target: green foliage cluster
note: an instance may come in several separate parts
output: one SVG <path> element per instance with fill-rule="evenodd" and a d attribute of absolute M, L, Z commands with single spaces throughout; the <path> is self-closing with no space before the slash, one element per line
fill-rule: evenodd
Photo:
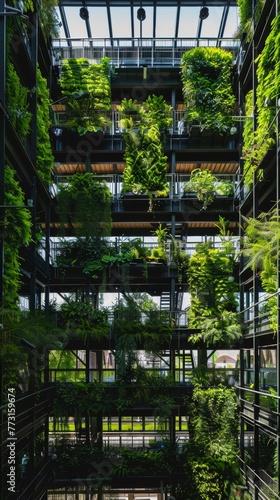
<path fill-rule="evenodd" d="M 167 158 L 164 154 L 164 149 L 162 132 L 169 128 L 172 122 L 171 111 L 171 106 L 167 105 L 162 96 L 149 95 L 145 102 L 143 102 L 141 106 L 137 106 L 136 101 L 124 99 L 119 107 L 120 111 L 126 111 L 129 105 L 134 112 L 138 107 L 137 126 L 137 130 L 135 130 L 135 120 L 131 117 L 121 118 L 121 124 L 125 129 L 124 135 L 125 145 L 125 167 L 123 177 L 123 193 L 130 191 L 136 194 L 147 193 L 151 201 L 155 192 L 157 196 L 166 196 L 168 192 L 168 186 L 166 178 L 167 168 Z M 152 210 L 152 202 L 149 209 Z"/>
<path fill-rule="evenodd" d="M 255 109 L 254 111 L 253 95 L 252 90 L 247 94 L 245 104 L 245 112 L 246 116 L 251 116 L 255 110 L 256 122 L 255 130 L 253 120 L 248 119 L 245 123 L 243 134 L 243 143 L 242 156 L 244 160 L 244 180 L 245 184 L 248 188 L 252 187 L 254 173 L 257 169 L 260 162 L 268 149 L 275 145 L 276 135 L 276 103 L 280 94 L 280 78 L 278 65 L 279 57 L 279 44 L 280 14 L 273 19 L 271 26 L 271 30 L 266 40 L 264 48 L 255 61 L 257 66 L 256 72 L 257 76 L 256 99 Z M 262 179 L 262 172 L 257 172 L 258 179 Z"/>
<path fill-rule="evenodd" d="M 242 252 L 248 260 L 245 268 L 250 267 L 254 270 L 258 270 L 261 285 L 267 294 L 267 298 L 263 312 L 268 312 L 271 327 L 275 333 L 277 330 L 277 299 L 276 295 L 277 289 L 277 265 L 279 248 L 280 234 L 280 221 L 278 213 L 275 210 L 270 213 L 261 213 L 258 218 L 244 218 L 245 226 L 245 236 L 244 247 Z"/>
<path fill-rule="evenodd" d="M 36 159 L 38 174 L 44 182 L 50 183 L 54 158 L 52 154 L 49 132 L 51 124 L 50 119 L 50 101 L 49 92 L 46 79 L 42 77 L 39 67 L 37 67 L 37 81 L 36 85 L 37 91 L 37 124 Z M 31 120 L 32 116 L 30 110 L 30 89 L 23 85 L 14 67 L 13 61 L 10 56 L 10 51 L 7 51 L 6 86 L 6 95 L 7 107 L 9 118 L 22 141 L 30 132 Z M 7 42 L 9 45 L 13 34 L 12 24 L 8 24 L 8 33 Z M 29 10 L 33 10 L 33 2 L 24 5 L 25 9 Z"/>
<path fill-rule="evenodd" d="M 141 450 L 136 450 L 129 448 L 123 448 L 116 450 L 119 460 L 116 461 L 112 472 L 113 476 L 122 477 L 126 475 L 145 475 L 150 476 L 152 475 L 171 474 L 176 466 L 176 456 L 170 444 L 165 441 L 164 448 L 157 450 L 151 450 L 147 449 Z"/>
<path fill-rule="evenodd" d="M 6 97 L 7 111 L 10 120 L 22 141 L 28 134 L 30 130 L 31 116 L 29 109 L 29 89 L 23 85 L 14 67 L 12 60 L 7 56 L 6 77 Z"/>
<path fill-rule="evenodd" d="M 185 182 L 183 186 L 183 192 L 195 192 L 199 201 L 203 202 L 202 210 L 205 210 L 213 202 L 216 195 L 224 195 L 228 196 L 233 195 L 234 190 L 232 182 L 225 180 L 218 180 L 214 174 L 207 169 L 202 169 L 199 168 L 192 170 L 189 181 Z"/>
<path fill-rule="evenodd" d="M 239 19 L 240 24 L 238 31 L 239 37 L 241 37 L 243 33 L 247 34 L 247 39 L 249 42 L 252 38 L 253 30 L 253 17 L 256 24 L 258 22 L 265 0 L 258 0 L 254 6 L 254 12 L 253 9 L 253 5 L 251 0 L 237 0 Z"/>
<path fill-rule="evenodd" d="M 132 341 L 132 349 L 136 349 L 139 343 L 146 350 L 151 351 L 155 351 L 165 344 L 170 342 L 172 331 L 172 324 L 169 313 L 164 311 L 160 311 L 154 301 L 145 294 L 138 297 L 132 294 L 126 294 L 124 298 L 116 303 L 113 309 L 113 318 L 112 329 L 119 340 L 118 348 L 121 350 L 126 350 L 129 344 L 129 340 Z"/>
<path fill-rule="evenodd" d="M 185 250 L 182 250 L 181 246 L 181 242 L 172 237 L 172 241 L 173 259 L 174 263 L 177 267 L 177 278 L 179 283 L 180 283 L 187 280 L 187 276 L 189 263 L 189 256 Z"/>
<path fill-rule="evenodd" d="M 141 126 L 145 128 L 150 128 L 153 124 L 157 124 L 160 131 L 168 131 L 172 124 L 172 114 L 171 116 L 172 106 L 167 104 L 162 95 L 157 96 L 155 95 L 149 95 L 139 110 L 141 119 Z"/>
<path fill-rule="evenodd" d="M 181 66 L 181 76 L 183 87 L 183 94 L 186 107 L 186 120 L 190 125 L 198 123 L 202 129 L 209 129 L 223 131 L 234 125 L 232 117 L 234 113 L 235 99 L 232 83 L 232 77 L 233 57 L 231 53 L 220 48 L 208 47 L 198 47 L 188 51 L 183 54 Z"/>
<path fill-rule="evenodd" d="M 167 169 L 167 158 L 164 154 L 162 139 L 160 130 L 156 122 L 148 129 L 140 128 L 139 133 L 129 129 L 124 133 L 125 147 L 125 168 L 123 174 L 123 193 L 130 191 L 136 194 L 146 193 L 152 199 L 154 192 L 158 196 L 167 194 L 168 190 L 167 177 L 166 179 Z M 152 204 L 149 209 L 152 210 Z"/>
<path fill-rule="evenodd" d="M 190 438 L 185 446 L 186 500 L 197 498 L 205 500 L 225 500 L 231 498 L 232 487 L 240 482 L 240 475 L 237 458 L 238 443 L 237 439 L 238 435 L 237 400 L 234 389 L 222 387 L 206 388 L 195 386 L 192 401 L 189 407 L 189 420 Z"/>
<path fill-rule="evenodd" d="M 79 237 L 74 240 L 65 239 L 61 239 L 59 250 L 57 257 L 57 265 L 60 269 L 60 272 L 63 280 L 67 272 L 67 268 L 72 267 L 80 267 L 83 274 L 90 277 L 93 280 L 100 280 L 103 288 L 106 284 L 108 271 L 113 265 L 121 266 L 121 273 L 125 287 L 126 273 L 128 264 L 133 258 L 129 251 L 122 250 L 118 251 L 114 246 L 108 244 L 107 240 L 101 237 Z"/>
<path fill-rule="evenodd" d="M 60 241 L 59 252 L 57 256 L 57 265 L 60 267 L 67 267 L 76 266 L 83 267 L 84 274 L 93 274 L 94 272 L 101 271 L 107 263 L 107 258 L 104 257 L 111 255 L 111 249 L 107 244 L 106 239 L 93 236 L 91 237 L 78 237 L 74 239 L 68 239 L 62 238 Z"/>
<path fill-rule="evenodd" d="M 4 304 L 10 308 L 17 308 L 18 300 L 18 295 L 21 284 L 20 259 L 20 248 L 22 244 L 27 245 L 31 242 L 31 228 L 32 226 L 30 210 L 23 208 L 5 208 L 4 232 L 5 236 L 4 241 L 5 263 L 4 284 Z M 5 168 L 5 205 L 14 207 L 17 206 L 21 207 L 25 205 L 25 199 L 24 194 L 16 178 L 16 174 L 13 168 L 7 165 Z"/>
<path fill-rule="evenodd" d="M 108 122 L 105 111 L 111 109 L 110 62 L 107 57 L 100 60 L 100 64 L 90 64 L 87 59 L 68 59 L 63 61 L 60 82 L 62 94 L 67 97 L 66 109 L 67 117 L 66 126 L 76 129 L 79 134 L 83 135 L 87 132 L 96 132 L 102 129 Z"/>
<path fill-rule="evenodd" d="M 249 0 L 238 0 L 238 6 L 239 21 L 240 23 L 239 28 L 240 36 L 243 32 L 247 33 L 252 31 L 251 23 L 252 25 L 252 2 Z"/>
<path fill-rule="evenodd" d="M 214 201 L 215 195 L 215 177 L 212 172 L 206 169 L 204 170 L 197 168 L 191 172 L 190 180 L 184 185 L 184 191 L 191 191 L 195 192 L 199 201 L 203 202 L 202 210 L 204 210 Z"/>
<path fill-rule="evenodd" d="M 87 415 L 93 416 L 102 413 L 104 406 L 104 385 L 101 383 L 96 384 L 79 382 L 80 383 L 61 383 L 57 390 L 57 395 L 54 401 L 53 408 L 54 416 L 64 418 L 67 420 L 71 415 L 77 422 Z"/>
<path fill-rule="evenodd" d="M 127 242 L 123 242 L 118 248 L 114 245 L 111 245 L 105 238 L 97 237 L 79 237 L 74 239 L 61 238 L 56 261 L 57 265 L 60 269 L 61 276 L 64 278 L 68 267 L 80 267 L 83 274 L 87 275 L 93 280 L 102 280 L 102 286 L 106 284 L 107 276 L 110 268 L 114 266 L 118 266 L 122 281 L 124 286 L 127 286 L 126 280 L 129 269 L 129 263 L 135 260 L 143 261 L 143 274 L 148 280 L 148 263 L 167 261 L 167 255 L 163 246 L 153 247 L 149 248 L 144 246 L 141 238 L 136 238 Z"/>
<path fill-rule="evenodd" d="M 207 344 L 215 344 L 223 342 L 230 343 L 241 336 L 241 327 L 237 312 L 237 301 L 236 294 L 238 290 L 238 285 L 234 279 L 234 248 L 232 242 L 225 240 L 222 244 L 220 248 L 213 248 L 211 241 L 197 244 L 195 253 L 189 258 L 188 282 L 189 290 L 191 297 L 191 304 L 188 313 L 190 328 L 196 328 L 201 329 L 201 333 L 193 334 L 192 339 L 194 341 L 202 340 Z"/>
<path fill-rule="evenodd" d="M 66 337 L 63 331 L 58 329 L 51 320 L 39 311 L 33 312 L 22 312 L 13 308 L 8 308 L 3 306 L 0 310 L 0 316 L 3 327 L 1 330 L 0 343 L 0 357 L 3 364 L 3 369 L 4 373 L 3 378 L 5 387 L 16 387 L 24 382 L 23 378 L 28 379 L 29 375 L 28 360 L 28 352 L 29 354 L 29 364 L 34 372 L 39 372 L 45 367 L 45 354 L 49 349 L 60 348 Z M 30 342 L 36 346 L 36 350 L 31 353 L 26 351 L 20 342 L 23 338 Z"/>
<path fill-rule="evenodd" d="M 51 105 L 50 100 L 49 90 L 47 86 L 47 80 L 43 77 L 38 66 L 37 71 L 37 144 L 36 159 L 38 174 L 45 183 L 49 184 L 51 180 L 51 171 L 53 167 L 54 159 L 52 152 L 49 133 L 51 125 L 50 116 L 50 109 Z"/>
<path fill-rule="evenodd" d="M 77 467 L 82 467 L 83 469 L 91 463 L 96 460 L 98 450 L 93 446 L 90 445 L 83 442 L 73 442 L 62 439 L 56 441 L 55 448 L 55 453 L 57 457 L 55 465 L 61 469 L 73 469 L 73 473 L 77 473 Z"/>
<path fill-rule="evenodd" d="M 78 301 L 69 300 L 67 303 L 62 304 L 58 312 L 58 324 L 67 334 L 69 338 L 74 337 L 82 340 L 85 344 L 90 340 L 94 340 L 98 341 L 109 337 L 110 326 L 108 322 L 108 310 L 104 308 L 97 310 L 91 303 Z"/>
<path fill-rule="evenodd" d="M 127 352 L 121 351 L 116 352 L 116 361 L 118 365 L 118 375 L 115 393 L 115 399 L 111 399 L 111 404 L 115 404 L 116 409 L 121 412 L 134 405 L 143 404 L 148 404 L 154 408 L 154 413 L 157 417 L 158 429 L 164 431 L 169 418 L 170 418 L 175 402 L 173 393 L 174 389 L 174 382 L 171 376 L 169 377 L 162 376 L 155 373 L 150 373 L 145 369 L 138 365 L 135 356 L 135 351 Z M 125 361 L 124 368 L 120 365 Z"/>
<path fill-rule="evenodd" d="M 59 17 L 57 11 L 57 0 L 41 0 L 40 4 L 39 13 L 39 21 L 46 37 L 46 38 L 50 36 L 53 38 L 59 38 Z M 31 3 L 31 0 L 28 1 Z"/>
<path fill-rule="evenodd" d="M 91 236 L 98 237 L 109 236 L 111 232 L 111 194 L 105 182 L 98 181 L 92 173 L 87 172 L 82 174 L 74 174 L 66 185 L 60 185 L 57 196 L 60 219 L 63 231 L 63 226 L 69 224 L 73 231 L 76 236 Z"/>
<path fill-rule="evenodd" d="M 26 0 L 24 3 L 24 12 L 34 12 L 34 5 L 33 0 Z"/>
<path fill-rule="evenodd" d="M 46 39 L 47 37 L 58 38 L 59 36 L 59 19 L 56 8 L 57 6 L 57 0 L 41 0 L 39 6 L 38 10 L 39 18 L 39 22 Z M 24 13 L 34 12 L 34 4 L 33 0 L 25 0 L 24 5 Z M 25 21 L 22 22 L 25 24 Z"/>

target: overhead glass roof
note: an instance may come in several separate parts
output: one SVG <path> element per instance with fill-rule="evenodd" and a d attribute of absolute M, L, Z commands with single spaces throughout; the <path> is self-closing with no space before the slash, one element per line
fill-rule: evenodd
<path fill-rule="evenodd" d="M 236 5 L 236 0 L 150 0 L 134 2 L 130 0 L 59 0 L 58 15 L 60 23 L 60 38 L 74 39 L 89 38 L 158 38 L 214 38 L 218 39 L 233 38 L 238 25 L 238 9 Z M 137 12 L 140 7 L 144 8 L 146 16 L 142 22 L 137 17 Z M 88 19 L 81 19 L 80 14 L 80 8 L 86 8 L 88 13 Z M 207 7 L 209 14 L 205 19 L 201 18 L 201 9 Z"/>

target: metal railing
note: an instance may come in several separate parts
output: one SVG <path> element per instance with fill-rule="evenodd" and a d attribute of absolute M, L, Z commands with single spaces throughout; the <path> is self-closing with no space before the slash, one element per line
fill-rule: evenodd
<path fill-rule="evenodd" d="M 93 63 L 99 63 L 100 59 L 109 56 L 112 66 L 117 67 L 140 67 L 144 66 L 155 67 L 180 67 L 182 56 L 186 51 L 196 47 L 220 47 L 226 50 L 230 51 L 236 55 L 239 49 L 240 41 L 232 38 L 219 38 L 213 37 L 201 38 L 193 37 L 189 38 L 184 38 L 61 38 L 52 40 L 53 56 L 53 65 L 60 65 L 62 59 L 77 58 L 87 58 Z"/>
<path fill-rule="evenodd" d="M 196 193 L 185 191 L 184 186 L 190 179 L 190 174 L 177 174 L 167 174 L 166 178 L 169 188 L 168 199 L 196 198 Z M 120 174 L 100 174 L 98 177 L 100 181 L 105 182 L 112 195 L 113 201 L 121 200 L 125 198 L 125 193 L 123 193 L 123 176 Z M 236 176 L 233 174 L 217 174 L 215 177 L 217 181 L 228 180 L 233 186 L 233 192 L 235 187 L 235 182 Z M 55 175 L 54 181 L 56 185 L 63 184 L 69 182 L 69 176 Z M 233 198 L 233 193 L 229 198 Z M 138 196 L 135 194 L 136 200 Z M 157 200 L 161 200 L 160 196 Z"/>

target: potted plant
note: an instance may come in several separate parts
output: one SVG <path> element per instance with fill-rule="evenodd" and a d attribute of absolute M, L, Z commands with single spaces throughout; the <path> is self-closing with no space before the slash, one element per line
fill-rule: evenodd
<path fill-rule="evenodd" d="M 129 129 L 138 130 L 140 118 L 139 113 L 139 106 L 136 100 L 124 98 L 121 103 L 121 104 L 116 106 L 116 110 L 120 112 L 120 117 L 119 126 L 122 131 Z"/>
<path fill-rule="evenodd" d="M 233 120 L 235 101 L 232 84 L 233 54 L 220 48 L 208 47 L 198 47 L 188 51 L 183 54 L 181 66 L 181 74 L 183 89 L 184 100 L 186 107 L 186 120 L 190 126 L 194 124 L 200 125 L 201 129 L 224 132 L 233 126 Z"/>
<path fill-rule="evenodd" d="M 154 231 L 154 233 L 157 237 L 159 247 L 165 248 L 165 247 L 168 237 L 170 237 L 169 230 L 167 227 L 163 227 L 162 224 L 159 224 L 158 228 Z"/>
<path fill-rule="evenodd" d="M 226 179 L 223 179 L 215 181 L 214 186 L 215 184 L 215 194 L 219 196 L 232 196 L 234 193 L 234 187 L 232 182 Z"/>
<path fill-rule="evenodd" d="M 204 210 L 214 201 L 215 195 L 215 183 L 216 177 L 207 169 L 203 170 L 198 168 L 192 171 L 190 177 L 189 181 L 184 184 L 183 188 L 184 192 L 195 192 L 198 199 L 200 201 L 203 203 L 202 210 Z"/>
<path fill-rule="evenodd" d="M 165 250 L 162 246 L 158 246 L 160 247 L 153 247 L 151 252 L 150 255 L 147 256 L 147 261 L 150 262 L 155 262 L 157 263 L 162 262 L 166 262 L 167 258 L 167 256 Z"/>
<path fill-rule="evenodd" d="M 121 112 L 121 114 L 131 115 L 138 114 L 139 112 L 139 106 L 136 99 L 133 100 L 132 98 L 126 99 L 128 98 L 124 98 L 120 104 L 116 106 L 116 109 Z"/>

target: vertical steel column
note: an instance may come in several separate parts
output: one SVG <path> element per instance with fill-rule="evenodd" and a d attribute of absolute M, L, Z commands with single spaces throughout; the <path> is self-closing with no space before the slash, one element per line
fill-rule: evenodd
<path fill-rule="evenodd" d="M 49 204 L 46 208 L 45 219 L 45 223 L 46 227 L 45 234 L 46 242 L 45 240 L 46 254 L 46 268 L 47 282 L 45 285 L 45 312 L 47 316 L 49 315 L 50 297 L 50 207 Z"/>

